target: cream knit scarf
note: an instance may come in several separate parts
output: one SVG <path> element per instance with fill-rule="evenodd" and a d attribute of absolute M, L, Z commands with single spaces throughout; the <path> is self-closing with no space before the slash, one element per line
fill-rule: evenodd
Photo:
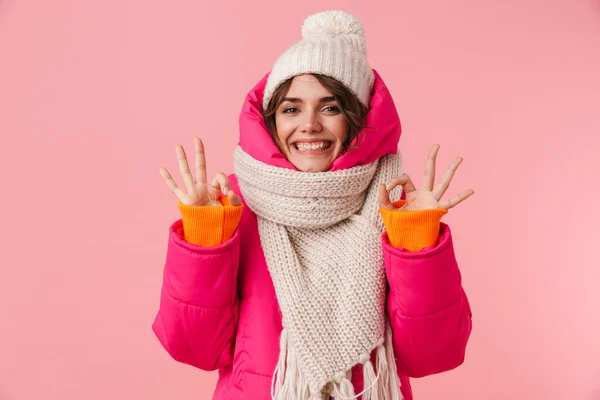
<path fill-rule="evenodd" d="M 234 155 L 234 169 L 245 202 L 257 216 L 260 239 L 282 314 L 283 330 L 281 334 L 279 362 L 273 376 L 271 398 L 279 400 L 319 400 L 333 398 L 342 400 L 358 398 L 351 383 L 351 368 L 358 363 L 363 364 L 364 382 L 363 400 L 402 400 L 394 358 L 390 326 L 385 312 L 386 280 L 380 239 L 384 226 L 378 211 L 378 185 L 401 173 L 401 153 L 387 155 L 370 164 L 332 172 L 309 173 L 271 166 L 255 159 L 237 146 Z M 371 363 L 370 354 L 376 348 L 376 366 Z"/>

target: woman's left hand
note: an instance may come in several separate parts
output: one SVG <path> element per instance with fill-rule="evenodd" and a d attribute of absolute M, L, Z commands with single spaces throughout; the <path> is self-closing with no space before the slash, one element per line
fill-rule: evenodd
<path fill-rule="evenodd" d="M 456 170 L 463 160 L 461 157 L 457 157 L 446 172 L 441 183 L 434 187 L 436 157 L 440 146 L 436 143 L 430 150 L 426 165 L 424 179 L 419 189 L 416 189 L 410 177 L 406 173 L 391 179 L 385 184 L 380 184 L 379 191 L 379 206 L 386 209 L 409 210 L 420 210 L 441 208 L 446 209 L 450 209 L 463 201 L 474 193 L 474 189 L 468 189 L 453 197 L 445 201 L 440 200 L 448 188 L 454 174 Z M 402 186 L 406 194 L 406 202 L 402 207 L 398 208 L 394 207 L 389 197 L 389 191 L 398 186 Z"/>

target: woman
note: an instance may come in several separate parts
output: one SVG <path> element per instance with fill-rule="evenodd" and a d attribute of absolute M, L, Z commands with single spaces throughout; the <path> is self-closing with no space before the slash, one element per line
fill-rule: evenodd
<path fill-rule="evenodd" d="M 177 199 L 182 218 L 171 226 L 160 307 L 153 329 L 163 346 L 177 360 L 205 370 L 219 370 L 219 378 L 213 399 L 389 399 L 412 399 L 409 378 L 446 371 L 462 364 L 471 328 L 471 311 L 462 287 L 448 226 L 439 220 L 448 210 L 474 193 L 470 189 L 447 201 L 440 201 L 462 159 L 455 160 L 439 185 L 434 187 L 435 158 L 440 146 L 434 145 L 428 157 L 424 182 L 418 189 L 401 169 L 401 158 L 397 148 L 401 130 L 395 106 L 384 82 L 367 63 L 362 24 L 354 17 L 342 11 L 327 11 L 308 17 L 303 26 L 303 39 L 282 54 L 270 71 L 247 96 L 240 117 L 240 140 L 234 154 L 234 175 L 217 174 L 208 185 L 203 143 L 195 137 L 196 160 L 195 177 L 191 172 L 182 146 L 176 148 L 186 192 L 179 188 L 166 169 L 159 170 Z M 403 188 L 402 200 L 392 202 L 389 196 Z"/>

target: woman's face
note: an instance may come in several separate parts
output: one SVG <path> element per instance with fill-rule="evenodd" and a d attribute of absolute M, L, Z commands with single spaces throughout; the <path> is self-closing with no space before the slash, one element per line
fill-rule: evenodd
<path fill-rule="evenodd" d="M 300 171 L 307 172 L 321 172 L 329 170 L 333 162 L 343 151 L 342 145 L 348 134 L 347 122 L 341 110 L 332 93 L 322 86 L 315 76 L 311 75 L 295 76 L 288 92 L 276 112 L 275 120 L 280 148 L 285 157 Z"/>

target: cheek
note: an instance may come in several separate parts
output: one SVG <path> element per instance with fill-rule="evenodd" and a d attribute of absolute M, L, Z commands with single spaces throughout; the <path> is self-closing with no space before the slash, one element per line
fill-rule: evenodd
<path fill-rule="evenodd" d="M 295 126 L 289 121 L 287 121 L 283 118 L 280 118 L 276 119 L 276 127 L 277 135 L 279 139 L 285 142 L 290 135 L 294 132 Z"/>
<path fill-rule="evenodd" d="M 293 128 L 289 122 L 282 118 L 276 118 L 275 122 L 276 124 L 276 135 L 280 143 L 285 146 L 287 140 L 293 131 Z"/>
<path fill-rule="evenodd" d="M 330 122 L 332 122 L 329 128 L 330 132 L 334 134 L 337 139 L 343 142 L 348 136 L 348 126 L 346 121 L 344 117 L 340 116 L 341 117 L 334 120 Z"/>

